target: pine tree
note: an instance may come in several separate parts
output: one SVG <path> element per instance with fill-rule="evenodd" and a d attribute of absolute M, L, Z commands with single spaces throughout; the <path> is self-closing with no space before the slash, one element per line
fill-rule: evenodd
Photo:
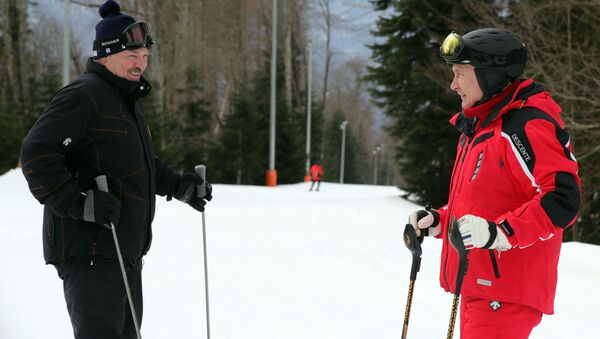
<path fill-rule="evenodd" d="M 388 0 L 371 1 L 376 10 L 387 11 L 393 10 L 393 14 L 380 17 L 374 34 L 384 41 L 370 46 L 374 59 L 378 65 L 369 67 L 368 79 L 374 83 L 371 92 L 392 122 L 386 130 L 399 141 L 395 151 L 401 174 L 408 185 L 403 189 L 416 194 L 420 203 L 430 202 L 436 206 L 444 204 L 447 199 L 450 175 L 455 153 L 455 147 L 458 134 L 448 123 L 449 118 L 460 106 L 458 99 L 447 90 L 451 80 L 450 68 L 444 73 L 430 75 L 432 67 L 444 62 L 438 57 L 440 41 L 453 29 L 448 26 L 450 19 L 462 15 L 462 9 L 452 1 Z"/>
<path fill-rule="evenodd" d="M 345 183 L 365 184 L 370 184 L 371 172 L 371 160 L 370 153 L 367 152 L 366 145 L 362 144 L 355 136 L 353 125 L 348 125 L 346 133 L 346 142 L 344 180 Z"/>
<path fill-rule="evenodd" d="M 0 102 L 0 129 L 3 133 L 0 133 L 0 173 L 3 173 L 10 169 L 14 168 L 18 161 L 20 146 L 20 141 L 22 137 L 20 132 L 23 131 L 23 126 L 22 122 L 15 113 L 17 110 L 16 106 L 9 102 Z"/>
<path fill-rule="evenodd" d="M 259 113 L 251 101 L 251 95 L 243 85 L 234 95 L 232 110 L 225 120 L 218 143 L 211 152 L 211 161 L 217 170 L 212 176 L 216 182 L 238 184 L 261 184 L 264 180 L 264 173 L 267 166 L 266 144 L 268 148 L 268 130 L 264 128 L 265 120 Z"/>
<path fill-rule="evenodd" d="M 342 133 L 340 126 L 345 119 L 342 113 L 338 110 L 336 110 L 330 120 L 326 125 L 325 130 L 326 135 L 325 140 L 324 158 L 322 160 L 322 164 L 325 174 L 323 178 L 324 181 L 339 182 L 340 176 L 341 149 L 342 139 L 341 141 Z M 348 166 L 347 156 L 349 152 L 346 149 L 346 169 Z M 346 183 L 347 174 L 345 170 L 344 178 Z M 348 140 L 348 131 L 346 134 L 346 143 Z"/>
<path fill-rule="evenodd" d="M 167 163 L 180 171 L 193 171 L 192 165 L 205 164 L 209 161 L 209 151 L 212 145 L 209 135 L 212 124 L 212 115 L 209 109 L 210 103 L 201 97 L 203 92 L 200 79 L 195 69 L 190 68 L 186 74 L 189 86 L 186 90 L 186 94 L 177 108 L 177 112 L 166 112 L 158 111 L 151 105 L 147 105 L 146 114 L 158 156 L 163 162 Z"/>
<path fill-rule="evenodd" d="M 276 169 L 278 173 L 278 184 L 294 183 L 302 181 L 304 173 L 305 154 L 305 114 L 287 106 L 285 100 L 283 70 L 283 61 L 280 57 L 278 64 L 277 74 L 276 119 L 275 162 Z M 266 72 L 271 68 L 265 66 L 265 71 L 259 74 L 254 96 L 257 110 L 263 116 L 261 127 L 265 128 L 268 134 L 270 123 L 270 73 Z M 268 160 L 268 146 L 269 140 L 267 136 L 264 158 Z M 260 183 L 264 182 L 264 171 L 268 168 L 265 166 L 263 173 L 263 178 Z"/>
<path fill-rule="evenodd" d="M 321 137 L 323 130 L 321 127 L 324 123 L 324 117 L 322 107 L 323 107 L 321 102 L 315 100 L 313 95 L 311 115 L 311 130 L 310 157 L 309 166 L 313 164 L 316 160 L 323 161 L 320 158 L 322 145 L 321 141 L 323 137 Z M 303 139 L 306 144 L 306 126 L 305 127 L 302 129 L 305 135 Z M 303 118 L 306 119 L 306 111 Z M 304 121 L 304 127 L 306 125 L 306 121 Z M 306 147 L 305 143 L 304 145 L 304 150 Z M 305 164 L 306 159 L 304 159 Z"/>
<path fill-rule="evenodd" d="M 37 54 L 31 49 L 32 40 L 36 38 L 31 29 L 31 23 L 28 19 L 27 2 L 11 0 L 0 2 L 0 59 L 3 63 L 0 67 L 0 132 L 0 174 L 15 167 L 19 161 L 20 147 L 21 141 L 42 111 L 54 92 L 60 87 L 60 80 L 58 62 L 51 56 Z M 43 67 L 38 66 L 44 62 Z"/>

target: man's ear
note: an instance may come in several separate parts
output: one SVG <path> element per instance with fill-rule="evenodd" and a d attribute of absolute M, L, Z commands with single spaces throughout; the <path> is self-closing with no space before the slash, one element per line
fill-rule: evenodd
<path fill-rule="evenodd" d="M 96 58 L 96 62 L 97 62 L 103 65 L 106 65 L 108 61 L 108 56 L 104 57 L 101 58 L 97 59 Z"/>

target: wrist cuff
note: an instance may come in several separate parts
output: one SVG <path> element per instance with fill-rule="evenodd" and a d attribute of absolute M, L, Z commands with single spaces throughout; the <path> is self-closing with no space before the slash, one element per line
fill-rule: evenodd
<path fill-rule="evenodd" d="M 507 236 L 513 236 L 515 233 L 513 229 L 510 225 L 507 220 L 504 220 L 500 222 L 498 226 L 501 227 L 504 232 Z"/>
<path fill-rule="evenodd" d="M 482 248 L 488 249 L 493 244 L 496 239 L 498 230 L 497 229 L 497 225 L 494 223 L 490 221 L 488 221 L 488 228 L 490 235 L 488 240 L 486 243 Z"/>

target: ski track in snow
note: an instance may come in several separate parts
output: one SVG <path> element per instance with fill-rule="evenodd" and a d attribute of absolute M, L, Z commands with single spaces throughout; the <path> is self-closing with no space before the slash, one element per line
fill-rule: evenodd
<path fill-rule="evenodd" d="M 214 185 L 214 199 L 207 207 L 206 224 L 210 297 L 211 337 L 217 339 L 317 339 L 400 338 L 410 274 L 411 255 L 401 240 L 408 213 L 421 207 L 400 198 L 402 192 L 393 187 L 358 185 L 342 185 L 324 182 L 320 192 L 308 192 L 309 183 L 271 187 Z M 42 207 L 31 197 L 20 171 L 14 170 L 0 177 L 0 339 L 61 339 L 73 337 L 60 282 L 54 268 L 43 264 L 41 240 Z M 201 215 L 185 205 L 158 197 L 152 248 L 146 258 L 143 272 L 144 290 L 144 318 L 141 331 L 144 339 L 185 338 L 206 338 L 202 226 Z M 561 257 L 555 316 L 545 317 L 530 338 L 596 338 L 600 328 L 597 304 L 600 299 L 600 246 L 576 243 L 566 243 Z M 452 297 L 439 288 L 438 276 L 441 242 L 427 238 L 423 244 L 423 260 L 415 286 L 408 334 L 410 338 L 438 338 L 446 335 Z"/>

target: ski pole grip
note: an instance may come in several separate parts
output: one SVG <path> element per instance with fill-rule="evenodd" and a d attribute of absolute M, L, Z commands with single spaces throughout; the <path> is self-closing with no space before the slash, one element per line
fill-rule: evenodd
<path fill-rule="evenodd" d="M 197 196 L 200 197 L 204 197 L 206 194 L 206 183 L 205 179 L 206 175 L 206 166 L 204 165 L 198 165 L 196 166 L 195 167 L 195 173 L 199 176 L 200 176 L 203 181 L 202 185 L 197 185 Z"/>
<path fill-rule="evenodd" d="M 98 188 L 98 190 L 104 192 L 109 192 L 108 187 L 106 175 L 100 175 L 95 178 Z"/>
<path fill-rule="evenodd" d="M 422 251 L 421 244 L 424 237 L 417 236 L 414 227 L 410 224 L 406 224 L 403 236 L 403 239 L 406 246 L 413 255 L 414 256 L 419 257 L 422 255 Z M 423 235 L 423 233 L 420 234 Z"/>

